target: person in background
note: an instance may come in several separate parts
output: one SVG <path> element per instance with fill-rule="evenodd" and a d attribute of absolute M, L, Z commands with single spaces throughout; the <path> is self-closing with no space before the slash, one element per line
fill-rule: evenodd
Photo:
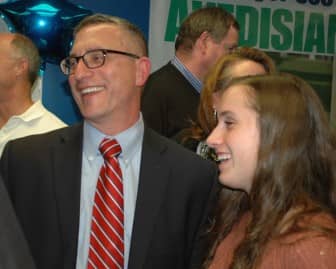
<path fill-rule="evenodd" d="M 219 58 L 223 55 L 231 53 L 238 46 L 239 32 L 239 27 L 238 23 L 233 16 L 222 8 L 218 7 L 205 7 L 197 10 L 190 14 L 183 22 L 181 26 L 175 42 L 175 57 L 167 64 L 152 74 L 149 78 L 144 89 L 141 108 L 144 118 L 146 124 L 164 136 L 170 138 L 174 136 L 181 130 L 190 126 L 190 121 L 196 119 L 202 85 L 206 74 Z"/>
<path fill-rule="evenodd" d="M 183 130 L 173 138 L 179 143 L 207 159 L 216 160 L 216 156 L 212 150 L 206 145 L 205 140 L 216 125 L 216 113 L 214 109 L 214 100 L 216 97 L 216 85 L 219 80 L 222 84 L 227 83 L 235 77 L 259 75 L 262 74 L 276 74 L 276 68 L 272 59 L 265 53 L 258 49 L 246 47 L 239 47 L 231 54 L 222 56 L 208 74 L 205 80 L 204 86 L 201 92 L 200 99 L 200 103 L 198 109 L 197 120 L 192 123 L 191 127 Z"/>
<path fill-rule="evenodd" d="M 73 46 L 69 56 L 61 62 L 61 69 L 68 78 L 72 93 L 84 119 L 82 123 L 46 134 L 32 136 L 9 142 L 6 146 L 0 162 L 0 169 L 31 249 L 38 269 L 126 268 L 131 269 L 176 269 L 199 268 L 205 253 L 204 242 L 201 236 L 218 189 L 217 170 L 214 164 L 204 160 L 170 140 L 145 127 L 140 109 L 141 92 L 150 72 L 150 61 L 147 55 L 147 47 L 143 34 L 136 26 L 121 18 L 100 14 L 95 14 L 84 19 L 75 29 Z M 113 157 L 106 156 L 111 150 Z"/>
<path fill-rule="evenodd" d="M 31 96 L 32 87 L 38 76 L 40 65 L 40 58 L 38 50 L 32 41 L 27 37 L 18 33 L 5 33 L 0 33 L 0 102 L 0 154 L 1 156 L 5 144 L 10 140 L 29 135 L 42 133 L 66 126 L 66 124 L 53 114 L 46 109 L 39 100 L 34 103 Z"/>
<path fill-rule="evenodd" d="M 268 75 L 237 79 L 227 85 L 218 78 L 216 86 L 218 97 L 215 107 L 217 114 L 217 125 L 207 139 L 208 145 L 214 149 L 218 159 L 219 181 L 223 186 L 212 227 L 208 235 L 212 244 L 203 268 L 212 269 L 235 269 L 239 268 L 250 269 L 309 269 L 313 268 L 326 269 L 336 268 L 336 139 L 334 131 L 329 124 L 327 114 L 314 90 L 303 79 L 288 75 Z"/>

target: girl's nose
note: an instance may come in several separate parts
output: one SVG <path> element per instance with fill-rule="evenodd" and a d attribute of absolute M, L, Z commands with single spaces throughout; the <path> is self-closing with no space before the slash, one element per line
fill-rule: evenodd
<path fill-rule="evenodd" d="M 212 148 L 217 148 L 215 147 L 223 143 L 224 134 L 222 130 L 221 130 L 217 125 L 209 135 L 206 140 L 207 145 Z"/>

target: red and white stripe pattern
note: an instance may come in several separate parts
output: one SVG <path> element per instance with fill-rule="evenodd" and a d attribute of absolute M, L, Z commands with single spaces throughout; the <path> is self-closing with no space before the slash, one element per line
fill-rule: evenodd
<path fill-rule="evenodd" d="M 97 184 L 92 215 L 91 228 L 90 243 L 87 269 L 122 269 L 124 266 L 124 210 L 123 189 L 122 174 L 117 157 L 121 152 L 121 148 L 118 142 L 114 139 L 110 139 L 104 138 L 100 145 L 100 150 L 104 158 L 104 163 L 101 169 Z"/>

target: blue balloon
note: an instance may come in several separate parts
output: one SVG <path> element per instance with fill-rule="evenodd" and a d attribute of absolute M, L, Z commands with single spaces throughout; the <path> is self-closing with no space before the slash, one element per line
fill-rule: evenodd
<path fill-rule="evenodd" d="M 73 30 L 76 24 L 85 17 L 93 13 L 92 11 L 64 0 L 22 0 L 9 3 L 0 4 L 0 15 L 3 20 L 10 22 L 11 28 L 8 28 L 13 32 L 18 32 L 28 36 L 34 41 L 39 50 L 44 63 L 47 62 L 57 64 L 67 55 L 71 47 Z"/>
<path fill-rule="evenodd" d="M 12 23 L 7 17 L 8 16 L 3 15 L 0 10 L 0 32 L 16 32 L 15 27 Z"/>

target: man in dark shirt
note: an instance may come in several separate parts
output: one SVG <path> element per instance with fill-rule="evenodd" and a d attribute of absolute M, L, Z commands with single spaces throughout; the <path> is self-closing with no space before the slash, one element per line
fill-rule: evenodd
<path fill-rule="evenodd" d="M 190 14 L 184 21 L 181 26 L 175 44 L 175 57 L 167 64 L 152 74 L 145 85 L 141 107 L 145 122 L 148 126 L 167 137 L 173 137 L 181 130 L 190 126 L 190 121 L 196 119 L 196 114 L 203 82 L 205 76 L 209 70 L 222 55 L 230 53 L 238 46 L 239 26 L 237 22 L 233 16 L 222 8 L 216 7 L 209 7 L 199 9 Z"/>

